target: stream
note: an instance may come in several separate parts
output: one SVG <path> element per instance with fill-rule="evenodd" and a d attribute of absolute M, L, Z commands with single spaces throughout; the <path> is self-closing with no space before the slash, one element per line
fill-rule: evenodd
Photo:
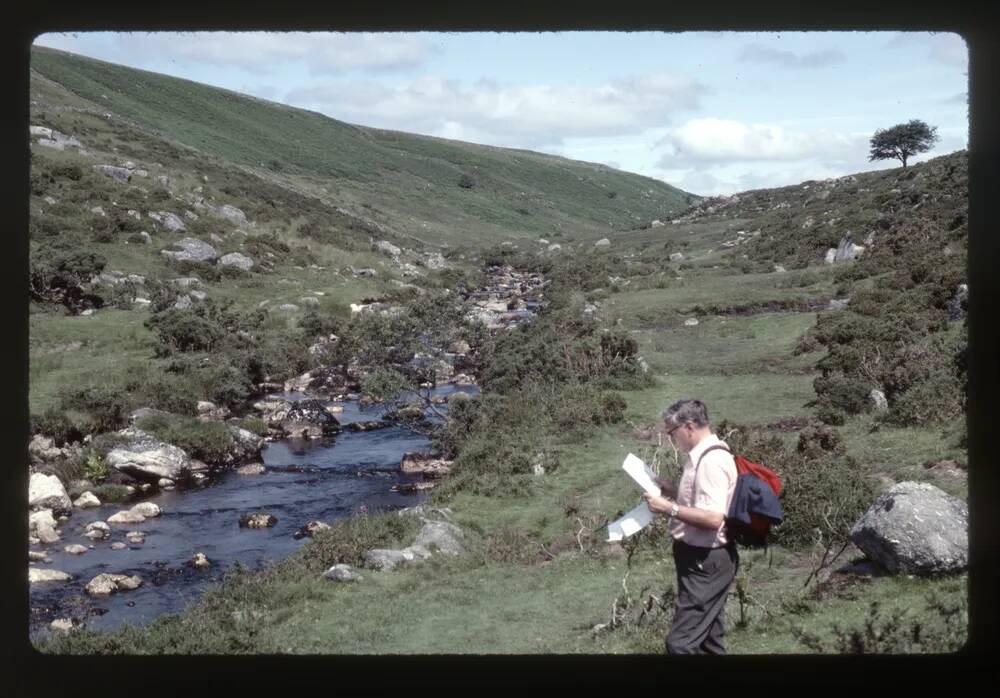
<path fill-rule="evenodd" d="M 310 521 L 319 520 L 328 524 L 360 513 L 396 510 L 420 503 L 422 495 L 391 492 L 394 484 L 421 481 L 422 475 L 402 474 L 399 464 L 405 451 L 429 451 L 429 439 L 398 425 L 371 431 L 341 431 L 333 441 L 287 439 L 267 444 L 261 455 L 266 471 L 259 475 L 242 475 L 234 471 L 218 472 L 202 487 L 164 491 L 143 500 L 157 504 L 163 513 L 140 524 L 111 524 L 112 534 L 109 539 L 93 541 L 83 536 L 88 524 L 106 519 L 133 504 L 110 504 L 90 509 L 75 509 L 69 521 L 60 527 L 61 541 L 45 548 L 52 563 L 35 563 L 40 568 L 61 570 L 73 576 L 73 581 L 38 583 L 30 585 L 29 633 L 45 631 L 53 618 L 76 617 L 89 629 L 109 631 L 127 623 L 142 625 L 163 614 L 180 612 L 239 563 L 249 569 L 260 569 L 266 562 L 287 557 L 310 538 L 295 539 L 292 535 Z M 85 585 L 101 573 L 136 575 L 144 582 L 138 589 L 94 598 L 84 591 Z M 325 403 L 342 405 L 343 412 L 336 415 L 341 424 L 379 419 L 382 408 L 360 408 L 356 402 Z M 276 516 L 277 525 L 263 529 L 240 528 L 239 516 L 260 511 Z M 477 386 L 440 385 L 431 394 L 445 396 L 457 392 L 478 393 Z M 212 562 L 209 568 L 197 569 L 185 564 L 201 551 Z M 146 534 L 143 544 L 128 543 L 124 534 L 137 530 Z M 90 548 L 80 556 L 64 552 L 64 546 L 78 543 Z M 294 401 L 307 397 L 300 393 L 272 393 L 268 396 Z M 118 541 L 128 546 L 116 551 L 110 546 Z"/>

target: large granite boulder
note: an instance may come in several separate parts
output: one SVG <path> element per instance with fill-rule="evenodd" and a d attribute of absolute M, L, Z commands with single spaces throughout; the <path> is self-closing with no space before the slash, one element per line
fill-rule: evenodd
<path fill-rule="evenodd" d="M 187 229 L 182 219 L 174 213 L 165 211 L 158 212 L 148 212 L 149 217 L 163 225 L 169 232 L 182 232 Z"/>
<path fill-rule="evenodd" d="M 375 246 L 377 250 L 382 252 L 392 257 L 397 257 L 401 254 L 402 250 L 388 241 L 384 240 L 377 242 Z"/>
<path fill-rule="evenodd" d="M 165 249 L 160 252 L 164 255 L 179 261 L 193 261 L 214 263 L 218 257 L 218 254 L 214 247 L 203 241 L 195 238 L 185 238 L 170 246 L 177 249 Z"/>
<path fill-rule="evenodd" d="M 305 438 L 316 438 L 335 433 L 340 430 L 340 422 L 324 408 L 323 403 L 318 400 L 301 400 L 293 404 L 284 419 L 280 424 L 282 431 L 290 436 Z"/>
<path fill-rule="evenodd" d="M 105 596 L 122 591 L 133 590 L 137 588 L 142 584 L 142 580 L 137 576 L 132 576 L 112 574 L 101 574 L 91 580 L 85 587 L 85 591 L 89 594 L 96 596 Z"/>
<path fill-rule="evenodd" d="M 36 433 L 32 438 L 29 443 L 28 449 L 30 460 L 35 465 L 51 463 L 57 460 L 65 455 L 64 451 L 56 446 L 53 439 Z"/>
<path fill-rule="evenodd" d="M 968 505 L 928 483 L 904 482 L 895 485 L 882 494 L 850 531 L 850 540 L 871 559 L 893 573 L 926 574 L 962 571 L 968 566 Z"/>
<path fill-rule="evenodd" d="M 842 238 L 834 254 L 834 262 L 854 260 L 865 250 L 865 247 L 857 245 L 852 242 L 852 234 L 848 231 Z"/>
<path fill-rule="evenodd" d="M 43 509 L 29 515 L 29 533 L 35 533 L 40 526 L 47 526 L 54 529 L 58 524 L 53 514 L 51 509 Z"/>
<path fill-rule="evenodd" d="M 383 571 L 389 571 L 401 564 L 416 562 L 423 558 L 411 549 L 396 550 L 388 549 L 372 549 L 363 553 L 363 558 L 366 564 L 373 569 Z"/>
<path fill-rule="evenodd" d="M 72 503 L 62 483 L 57 476 L 34 473 L 30 476 L 28 494 L 29 508 L 33 510 L 46 509 L 68 510 L 72 508 Z"/>
<path fill-rule="evenodd" d="M 459 540 L 464 536 L 462 530 L 453 524 L 442 521 L 435 521 L 424 519 L 423 527 L 414 542 L 413 546 L 420 546 L 429 550 L 437 549 L 442 552 L 454 555 L 462 554 L 465 550 Z"/>
<path fill-rule="evenodd" d="M 162 442 L 150 434 L 134 427 L 130 427 L 116 433 L 127 438 L 126 442 L 113 448 L 106 457 L 106 463 L 118 471 L 138 480 L 155 484 L 161 479 L 176 480 L 182 477 L 190 468 L 190 459 L 184 451 L 176 446 Z"/>
<path fill-rule="evenodd" d="M 225 255 L 220 258 L 219 263 L 222 266 L 233 266 L 248 272 L 254 265 L 253 259 L 246 255 L 237 252 L 233 252 Z"/>
<path fill-rule="evenodd" d="M 93 169 L 100 173 L 115 179 L 126 183 L 130 181 L 133 172 L 127 168 L 108 165 L 93 165 Z"/>
<path fill-rule="evenodd" d="M 227 466 L 246 463 L 250 461 L 259 460 L 261 452 L 265 444 L 265 439 L 250 431 L 230 424 L 230 430 L 233 435 L 233 447 L 228 451 L 222 464 Z"/>
<path fill-rule="evenodd" d="M 353 582 L 362 581 L 363 577 L 354 571 L 350 565 L 344 564 L 337 564 L 326 571 L 323 576 L 327 579 L 340 582 Z"/>
<path fill-rule="evenodd" d="M 214 210 L 215 212 L 222 217 L 239 226 L 244 226 L 248 222 L 245 214 L 242 210 L 234 206 L 226 204 Z"/>
<path fill-rule="evenodd" d="M 260 412 L 260 418 L 269 426 L 275 427 L 280 426 L 283 421 L 285 421 L 292 409 L 293 403 L 287 400 L 276 398 L 259 401 L 253 404 L 254 409 Z"/>

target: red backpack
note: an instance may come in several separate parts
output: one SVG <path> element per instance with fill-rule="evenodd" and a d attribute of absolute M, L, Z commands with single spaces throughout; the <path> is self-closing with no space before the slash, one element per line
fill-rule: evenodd
<path fill-rule="evenodd" d="M 727 538 L 747 547 L 757 547 L 766 546 L 771 527 L 780 524 L 784 519 L 784 513 L 778 500 L 782 490 L 782 483 L 780 478 L 775 472 L 760 464 L 754 463 L 739 455 L 733 455 L 737 471 L 737 482 L 726 520 Z M 724 445 L 710 446 L 699 459 L 699 463 L 706 453 L 715 449 L 724 450 L 732 454 Z"/>

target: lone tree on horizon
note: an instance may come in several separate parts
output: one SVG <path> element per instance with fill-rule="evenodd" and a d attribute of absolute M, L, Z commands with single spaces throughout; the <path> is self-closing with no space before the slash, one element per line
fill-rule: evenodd
<path fill-rule="evenodd" d="M 869 161 L 889 159 L 899 159 L 905 169 L 907 160 L 911 156 L 928 151 L 939 140 L 936 127 L 932 127 L 920 120 L 914 119 L 905 124 L 899 124 L 887 129 L 878 129 L 871 139 Z"/>

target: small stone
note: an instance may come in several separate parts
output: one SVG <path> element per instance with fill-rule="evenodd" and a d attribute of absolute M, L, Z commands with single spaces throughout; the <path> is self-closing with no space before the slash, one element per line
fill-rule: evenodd
<path fill-rule="evenodd" d="M 133 531 L 127 533 L 125 537 L 130 543 L 137 544 L 143 544 L 145 540 L 145 533 L 138 531 Z"/>
<path fill-rule="evenodd" d="M 90 491 L 86 491 L 79 496 L 74 502 L 74 506 L 81 509 L 97 507 L 101 505 L 101 503 L 97 497 Z"/>
<path fill-rule="evenodd" d="M 29 568 L 28 573 L 29 584 L 49 582 L 60 582 L 72 580 L 72 575 L 58 570 L 50 569 Z"/>
<path fill-rule="evenodd" d="M 211 564 L 207 557 L 203 553 L 199 552 L 187 563 L 191 566 L 200 569 L 209 567 Z"/>
<path fill-rule="evenodd" d="M 66 618 L 59 619 L 56 619 L 51 622 L 49 627 L 52 631 L 66 633 L 70 632 L 74 627 L 72 619 Z"/>
<path fill-rule="evenodd" d="M 131 512 L 147 518 L 154 518 L 160 516 L 161 510 L 159 506 L 151 502 L 142 502 L 132 507 Z"/>
<path fill-rule="evenodd" d="M 146 517 L 134 511 L 121 511 L 108 518 L 106 522 L 116 524 L 126 524 L 141 523 L 145 521 Z"/>
<path fill-rule="evenodd" d="M 82 545 L 76 544 L 65 546 L 64 551 L 69 554 L 78 555 L 83 554 L 87 552 L 88 548 Z"/>
<path fill-rule="evenodd" d="M 120 550 L 128 548 L 126 547 L 128 546 L 124 543 L 120 542 L 116 542 L 111 544 L 111 546 L 110 546 L 112 550 Z"/>
<path fill-rule="evenodd" d="M 685 326 L 696 326 L 700 323 L 699 322 L 696 318 L 688 318 L 684 323 Z"/>
<path fill-rule="evenodd" d="M 264 465 L 260 463 L 253 463 L 241 467 L 236 470 L 237 474 L 248 475 L 258 475 L 263 474 L 266 470 Z"/>

